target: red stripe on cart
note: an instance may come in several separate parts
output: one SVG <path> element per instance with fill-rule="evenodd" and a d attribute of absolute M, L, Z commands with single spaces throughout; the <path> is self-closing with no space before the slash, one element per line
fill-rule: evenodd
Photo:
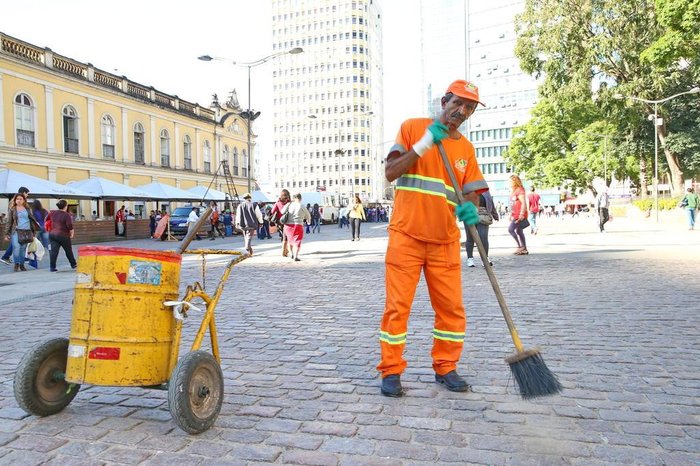
<path fill-rule="evenodd" d="M 89 359 L 104 360 L 120 360 L 120 348 L 116 347 L 96 347 L 90 351 L 88 357 Z"/>

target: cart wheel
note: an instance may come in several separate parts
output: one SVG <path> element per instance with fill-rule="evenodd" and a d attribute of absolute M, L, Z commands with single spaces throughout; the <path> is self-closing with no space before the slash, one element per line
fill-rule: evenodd
<path fill-rule="evenodd" d="M 14 380 L 14 395 L 19 406 L 28 413 L 39 416 L 46 416 L 60 412 L 71 402 L 78 392 L 80 385 L 66 383 L 65 378 L 69 340 L 65 338 L 56 338 L 42 343 L 29 350 L 22 358 L 16 372 Z"/>
<path fill-rule="evenodd" d="M 179 361 L 169 381 L 168 398 L 170 412 L 177 425 L 183 430 L 191 434 L 199 434 L 209 429 L 215 421 L 221 409 L 223 398 L 223 377 L 221 369 L 214 357 L 208 352 L 200 350 L 188 353 Z"/>

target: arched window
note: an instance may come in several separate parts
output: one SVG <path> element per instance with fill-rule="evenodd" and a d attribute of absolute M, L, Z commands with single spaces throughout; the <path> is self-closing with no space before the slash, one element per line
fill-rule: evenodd
<path fill-rule="evenodd" d="M 34 113 L 33 103 L 27 94 L 22 93 L 17 95 L 15 98 L 15 115 L 16 137 L 16 144 L 19 146 L 35 147 Z"/>
<path fill-rule="evenodd" d="M 79 129 L 77 113 L 74 107 L 70 105 L 68 105 L 63 108 L 62 115 L 64 146 L 64 152 L 78 154 L 79 152 L 79 138 L 78 131 Z"/>
<path fill-rule="evenodd" d="M 242 151 L 242 168 L 241 172 L 243 177 L 247 177 L 248 175 L 248 156 L 245 149 L 243 150 Z"/>
<path fill-rule="evenodd" d="M 229 161 L 229 157 L 230 153 L 229 147 L 228 145 L 224 145 L 222 160 L 223 161 L 225 161 L 228 165 Z"/>
<path fill-rule="evenodd" d="M 209 173 L 211 172 L 211 148 L 210 144 L 208 140 L 204 140 L 203 151 L 204 172 Z"/>
<path fill-rule="evenodd" d="M 133 134 L 134 146 L 134 163 L 144 164 L 145 144 L 145 133 L 143 125 L 138 122 L 134 126 Z"/>
<path fill-rule="evenodd" d="M 188 170 L 192 170 L 192 144 L 191 139 L 189 135 L 185 135 L 184 140 L 184 168 Z"/>
<path fill-rule="evenodd" d="M 164 167 L 170 167 L 170 160 L 169 153 L 170 155 L 169 142 L 169 134 L 167 130 L 163 129 L 160 134 L 160 144 L 161 166 Z"/>
<path fill-rule="evenodd" d="M 103 115 L 101 122 L 102 148 L 103 148 L 103 157 L 109 159 L 115 159 L 115 130 L 116 132 L 114 121 L 110 115 Z"/>
<path fill-rule="evenodd" d="M 233 150 L 233 154 L 232 158 L 233 158 L 232 164 L 233 168 L 233 176 L 238 176 L 239 174 L 239 164 L 238 151 L 236 147 L 234 147 Z"/>

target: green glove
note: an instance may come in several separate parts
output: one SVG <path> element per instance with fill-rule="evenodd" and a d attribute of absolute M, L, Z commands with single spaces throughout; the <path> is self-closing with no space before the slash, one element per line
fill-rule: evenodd
<path fill-rule="evenodd" d="M 441 122 L 437 119 L 435 119 L 432 124 L 428 127 L 428 131 L 432 134 L 434 144 L 435 143 L 439 142 L 444 139 L 448 136 L 448 127 Z"/>
<path fill-rule="evenodd" d="M 464 222 L 469 225 L 475 225 L 479 223 L 478 211 L 475 205 L 471 202 L 464 202 L 466 203 L 457 206 L 456 211 L 457 216 L 460 221 Z"/>

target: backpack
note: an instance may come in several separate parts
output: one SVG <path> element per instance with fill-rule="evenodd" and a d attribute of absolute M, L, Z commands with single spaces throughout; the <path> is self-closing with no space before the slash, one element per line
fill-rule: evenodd
<path fill-rule="evenodd" d="M 689 197 L 685 196 L 678 205 L 679 208 L 683 208 L 688 206 L 689 203 L 688 198 Z"/>
<path fill-rule="evenodd" d="M 50 212 L 46 217 L 44 221 L 44 230 L 47 232 L 51 232 L 52 228 L 52 224 L 51 215 Z"/>

